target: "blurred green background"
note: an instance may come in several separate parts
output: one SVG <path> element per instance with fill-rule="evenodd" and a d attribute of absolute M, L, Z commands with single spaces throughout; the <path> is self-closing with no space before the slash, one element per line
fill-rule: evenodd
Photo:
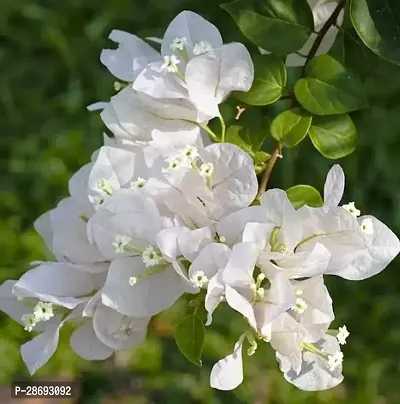
<path fill-rule="evenodd" d="M 67 182 L 72 173 L 88 161 L 92 152 L 101 145 L 104 127 L 98 114 L 86 111 L 86 105 L 99 100 L 107 100 L 113 93 L 113 78 L 99 62 L 100 49 L 112 45 L 107 39 L 109 32 L 116 28 L 146 36 L 161 36 L 170 20 L 183 9 L 194 10 L 220 27 L 225 41 L 238 40 L 247 43 L 224 11 L 219 8 L 220 1 L 188 0 L 1 0 L 0 20 L 0 282 L 8 278 L 16 279 L 28 268 L 31 261 L 49 257 L 40 238 L 32 228 L 33 221 L 67 194 Z M 209 387 L 209 373 L 214 362 L 231 351 L 240 332 L 241 320 L 220 310 L 207 336 L 203 368 L 198 368 L 182 359 L 173 340 L 173 325 L 184 309 L 178 304 L 168 313 L 154 320 L 146 343 L 132 353 L 119 355 L 111 361 L 88 363 L 76 357 L 68 346 L 69 329 L 65 329 L 57 354 L 34 377 L 45 379 L 52 377 L 76 378 L 81 384 L 81 403 L 222 403 L 293 404 L 336 403 L 373 404 L 400 403 L 400 263 L 397 259 L 386 271 L 371 279 L 357 283 L 329 277 L 327 283 L 334 301 L 336 316 L 334 326 L 347 325 L 351 335 L 345 348 L 344 383 L 335 389 L 319 393 L 300 392 L 285 381 L 277 368 L 273 353 L 266 344 L 251 358 L 245 357 L 245 383 L 232 393 L 216 392 Z M 400 234 L 400 172 L 398 163 L 400 150 L 400 68 L 381 61 L 358 43 L 349 31 L 340 36 L 333 52 L 360 75 L 368 90 L 371 108 L 352 115 L 358 127 L 358 149 L 354 154 L 340 161 L 347 176 L 346 201 L 354 201 L 361 210 L 378 217 Z M 332 161 L 324 160 L 306 139 L 299 147 L 287 151 L 273 173 L 270 186 L 285 188 L 300 183 L 310 184 L 322 190 L 324 179 Z M 22 328 L 1 313 L 0 320 L 0 383 L 6 386 L 13 380 L 30 380 L 19 354 L 19 345 L 31 337 Z"/>

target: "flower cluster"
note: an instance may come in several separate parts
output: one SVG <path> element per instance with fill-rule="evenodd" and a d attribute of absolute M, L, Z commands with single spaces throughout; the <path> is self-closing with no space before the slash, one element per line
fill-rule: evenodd
<path fill-rule="evenodd" d="M 349 334 L 346 326 L 330 330 L 334 316 L 331 299 L 324 283 L 324 275 L 335 275 L 352 280 L 364 279 L 382 271 L 400 251 L 399 239 L 382 223 L 372 216 L 362 216 L 353 203 L 339 206 L 344 187 L 344 174 L 337 164 L 329 171 L 324 190 L 324 205 L 319 208 L 303 207 L 295 211 L 284 190 L 270 189 L 262 195 L 258 205 L 253 203 L 259 189 L 252 158 L 237 146 L 222 142 L 210 144 L 207 133 L 215 140 L 219 140 L 207 126 L 209 119 L 220 117 L 218 105 L 233 91 L 249 91 L 253 80 L 253 64 L 245 47 L 238 43 L 224 44 L 217 28 L 193 12 L 184 11 L 171 22 L 162 40 L 160 53 L 135 36 L 119 31 L 112 31 L 110 38 L 119 44 L 117 50 L 103 50 L 101 60 L 114 76 L 127 84 L 116 84 L 118 92 L 109 102 L 97 104 L 90 109 L 102 108 L 101 117 L 113 135 L 69 181 L 69 196 L 35 222 L 35 227 L 55 256 L 57 262 L 39 262 L 18 280 L 9 280 L 0 285 L 0 308 L 30 331 L 38 331 L 38 335 L 21 347 L 22 356 L 31 374 L 45 364 L 57 349 L 60 328 L 67 322 L 79 323 L 70 339 L 70 345 L 77 354 L 88 360 L 105 360 L 116 351 L 132 349 L 143 341 L 151 317 L 170 307 L 185 293 L 202 296 L 208 316 L 206 325 L 210 326 L 218 306 L 227 305 L 248 321 L 231 354 L 221 360 L 211 369 L 211 387 L 227 391 L 236 387 L 243 381 L 242 348 L 247 343 L 247 355 L 254 355 L 259 343 L 269 343 L 273 350 L 286 379 L 303 390 L 329 389 L 341 382 L 343 354 L 340 349 Z"/>

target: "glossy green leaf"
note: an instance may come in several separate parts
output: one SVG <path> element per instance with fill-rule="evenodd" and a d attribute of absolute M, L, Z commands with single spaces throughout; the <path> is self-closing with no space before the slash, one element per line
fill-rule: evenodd
<path fill-rule="evenodd" d="M 356 132 L 356 128 L 351 118 L 347 115 L 339 115 L 341 116 L 319 117 L 314 117 L 312 124 L 309 131 L 309 135 L 314 145 L 321 154 L 327 158 L 332 159 L 336 159 L 344 157 L 350 154 L 355 150 L 357 137 Z"/>
<path fill-rule="evenodd" d="M 201 356 L 203 349 L 205 337 L 205 327 L 200 318 L 195 315 L 190 315 L 175 327 L 175 340 L 180 351 L 188 360 L 199 366 L 202 366 Z"/>
<path fill-rule="evenodd" d="M 322 55 L 313 59 L 308 65 L 306 71 L 306 77 L 299 80 L 295 86 L 295 96 L 302 106 L 310 112 L 317 115 L 328 115 L 341 114 L 369 107 L 364 86 L 358 78 L 335 59 L 328 55 Z"/>
<path fill-rule="evenodd" d="M 235 0 L 235 1 L 221 5 L 233 18 L 244 35 L 257 46 L 276 54 L 289 54 L 301 48 L 308 39 L 314 27 L 313 15 L 309 6 L 306 0 Z"/>
<path fill-rule="evenodd" d="M 350 7 L 350 14 L 353 25 L 358 34 L 364 43 L 375 53 L 385 59 L 395 64 L 400 65 L 400 0 L 351 0 Z"/>
<path fill-rule="evenodd" d="M 282 146 L 287 147 L 293 147 L 302 141 L 308 132 L 312 122 L 312 116 L 301 108 L 295 108 L 290 110 L 285 111 L 277 116 L 271 123 L 271 134 L 276 140 L 281 142 Z"/>
<path fill-rule="evenodd" d="M 286 85 L 287 78 L 285 65 L 281 59 L 273 55 L 258 55 L 253 57 L 254 69 L 255 67 L 254 79 L 252 87 L 247 93 L 243 92 L 239 92 L 235 93 L 237 99 L 249 105 L 259 106 L 271 104 L 278 100 L 282 95 L 283 90 Z"/>
<path fill-rule="evenodd" d="M 249 154 L 254 158 L 256 153 L 261 149 L 266 139 L 270 133 L 270 124 L 269 117 L 263 114 L 263 112 L 258 108 L 249 108 L 241 115 L 240 120 L 236 120 L 237 124 L 231 125 L 226 132 L 226 142 L 231 143 L 236 145 Z"/>
<path fill-rule="evenodd" d="M 306 205 L 313 207 L 319 207 L 323 205 L 323 201 L 321 196 L 318 190 L 311 186 L 307 185 L 296 185 L 286 190 L 288 197 L 292 204 L 295 209 L 298 209 L 303 206 Z"/>

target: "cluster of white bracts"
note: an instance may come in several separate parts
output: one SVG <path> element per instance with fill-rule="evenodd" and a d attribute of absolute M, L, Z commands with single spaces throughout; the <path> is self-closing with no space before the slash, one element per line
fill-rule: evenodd
<path fill-rule="evenodd" d="M 245 46 L 236 43 L 223 45 L 218 29 L 194 13 L 184 11 L 171 22 L 162 41 L 161 55 L 138 37 L 114 30 L 110 37 L 119 43 L 118 50 L 104 50 L 100 59 L 114 75 L 129 84 L 107 103 L 102 103 L 102 119 L 114 135 L 69 181 L 69 195 L 57 207 L 39 218 L 34 225 L 58 261 L 40 263 L 17 280 L 6 281 L 0 287 L 0 309 L 38 335 L 21 347 L 22 356 L 31 373 L 44 365 L 56 350 L 60 327 L 70 321 L 80 323 L 70 338 L 71 347 L 78 355 L 89 360 L 103 360 L 118 350 L 128 350 L 142 342 L 151 317 L 168 308 L 185 293 L 197 294 L 205 289 L 205 307 L 208 313 L 207 325 L 212 324 L 212 315 L 220 304 L 226 304 L 249 321 L 232 353 L 213 367 L 210 386 L 225 390 L 234 388 L 242 382 L 242 347 L 249 342 L 248 354 L 254 354 L 258 342 L 268 342 L 275 350 L 280 366 L 287 380 L 303 389 L 316 390 L 333 387 L 342 380 L 340 344 L 346 343 L 347 329 L 328 330 L 334 318 L 331 299 L 323 281 L 323 274 L 335 274 L 347 279 L 363 279 L 382 271 L 399 252 L 399 240 L 386 226 L 373 217 L 359 217 L 354 204 L 338 207 L 344 189 L 344 176 L 340 166 L 334 166 L 328 175 L 325 187 L 325 205 L 320 208 L 304 207 L 295 211 L 283 190 L 269 190 L 261 198 L 261 206 L 252 206 L 258 187 L 252 158 L 235 145 L 222 143 L 205 146 L 202 131 L 208 120 L 219 115 L 218 106 L 232 90 L 248 91 L 253 81 L 253 65 Z"/>

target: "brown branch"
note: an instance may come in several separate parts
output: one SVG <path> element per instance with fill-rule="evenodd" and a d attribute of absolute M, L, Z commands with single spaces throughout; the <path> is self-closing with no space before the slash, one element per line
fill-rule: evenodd
<path fill-rule="evenodd" d="M 346 4 L 346 0 L 341 0 L 329 18 L 318 33 L 315 41 L 314 42 L 312 47 L 306 57 L 306 62 L 303 69 L 303 75 L 308 62 L 313 58 L 314 58 L 325 36 L 329 30 L 336 22 L 338 18 L 340 13 Z"/>
<path fill-rule="evenodd" d="M 265 191 L 271 174 L 276 162 L 278 158 L 282 158 L 282 153 L 281 155 L 282 148 L 280 143 L 278 143 L 278 145 L 274 151 L 271 157 L 268 161 L 262 178 L 260 183 L 258 192 L 256 197 L 257 201 Z"/>

